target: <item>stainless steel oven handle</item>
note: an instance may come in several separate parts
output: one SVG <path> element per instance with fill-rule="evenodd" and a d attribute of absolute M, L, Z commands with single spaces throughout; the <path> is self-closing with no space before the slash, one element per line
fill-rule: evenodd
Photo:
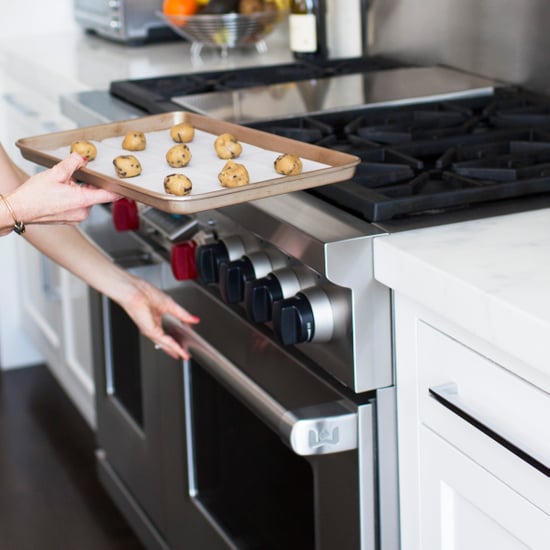
<path fill-rule="evenodd" d="M 521 459 L 548 477 L 550 477 L 550 466 L 541 459 L 535 457 L 532 452 L 528 452 L 515 443 L 491 426 L 490 422 L 480 419 L 480 416 L 464 403 L 460 399 L 458 387 L 455 383 L 448 383 L 429 388 L 429 392 L 430 396 L 451 411 L 485 434 Z"/>
<path fill-rule="evenodd" d="M 233 363 L 221 354 L 191 328 L 168 316 L 164 316 L 164 327 L 166 332 L 183 344 L 197 361 L 204 368 L 228 389 L 258 417 L 280 436 L 295 453 L 302 456 L 311 455 L 331 454 L 356 449 L 358 440 L 357 431 L 358 427 L 357 414 L 347 408 L 340 402 L 326 403 L 294 410 L 289 410 L 283 406 L 261 387 L 252 380 Z"/>

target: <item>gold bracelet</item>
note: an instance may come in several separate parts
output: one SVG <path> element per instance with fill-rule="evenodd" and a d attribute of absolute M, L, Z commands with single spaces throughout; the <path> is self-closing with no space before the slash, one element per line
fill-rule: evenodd
<path fill-rule="evenodd" d="M 14 224 L 13 231 L 19 235 L 23 234 L 26 228 L 22 221 L 18 220 L 12 207 L 8 200 L 4 195 L 0 194 L 0 198 L 4 203 L 7 209 L 14 220 Z"/>

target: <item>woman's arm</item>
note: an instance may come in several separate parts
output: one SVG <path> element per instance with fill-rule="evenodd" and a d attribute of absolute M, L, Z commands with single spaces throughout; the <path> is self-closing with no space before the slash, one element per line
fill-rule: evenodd
<path fill-rule="evenodd" d="M 185 349 L 163 331 L 161 322 L 163 314 L 170 314 L 185 323 L 195 323 L 199 320 L 180 306 L 167 295 L 156 287 L 118 267 L 82 234 L 78 228 L 66 225 L 30 227 L 24 235 L 26 240 L 53 260 L 67 269 L 97 290 L 115 301 L 124 308 L 143 334 L 162 347 L 171 357 L 187 359 L 189 355 Z"/>
<path fill-rule="evenodd" d="M 170 297 L 144 280 L 134 276 L 117 266 L 85 237 L 77 228 L 71 225 L 41 225 L 40 227 L 28 226 L 23 236 L 35 247 L 93 287 L 121 305 L 136 324 L 142 333 L 164 349 L 172 357 L 188 358 L 189 354 L 185 349 L 163 331 L 161 320 L 163 314 L 170 314 L 186 323 L 197 323 L 198 319 L 173 301 Z M 27 175 L 15 165 L 0 146 L 0 192 L 16 198 L 19 189 L 26 186 L 29 180 Z M 34 196 L 26 195 L 28 201 L 41 201 L 41 195 Z M 49 217 L 47 211 L 41 207 L 37 207 L 36 211 L 42 208 L 42 219 Z M 10 216 L 8 226 L 13 228 L 13 221 Z M 21 204 L 15 201 L 14 211 Z M 89 209 L 85 207 L 85 218 Z"/>

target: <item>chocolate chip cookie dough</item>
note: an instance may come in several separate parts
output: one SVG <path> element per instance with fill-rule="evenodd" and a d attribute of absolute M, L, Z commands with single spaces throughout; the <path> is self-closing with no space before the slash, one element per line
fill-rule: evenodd
<path fill-rule="evenodd" d="M 228 133 L 225 133 L 218 136 L 215 141 L 214 144 L 215 151 L 219 158 L 227 160 L 228 159 L 233 159 L 239 157 L 242 152 L 242 145 L 238 141 L 233 135 Z"/>
<path fill-rule="evenodd" d="M 218 178 L 222 186 L 230 188 L 234 188 L 247 185 L 250 181 L 248 172 L 245 166 L 237 163 L 232 160 L 228 160 L 218 175 Z"/>
<path fill-rule="evenodd" d="M 298 156 L 286 153 L 278 156 L 274 163 L 274 167 L 277 173 L 288 176 L 293 175 L 299 175 L 302 171 L 302 161 Z"/>
<path fill-rule="evenodd" d="M 126 150 L 133 151 L 143 151 L 146 147 L 146 138 L 144 133 L 139 131 L 127 132 L 124 138 L 122 144 L 122 148 Z"/>
<path fill-rule="evenodd" d="M 181 123 L 171 127 L 170 132 L 171 137 L 174 142 L 179 143 L 186 143 L 190 142 L 194 139 L 195 131 L 194 127 L 188 123 Z"/>
<path fill-rule="evenodd" d="M 187 195 L 191 192 L 192 188 L 192 183 L 190 179 L 186 176 L 182 174 L 171 174 L 166 176 L 164 180 L 164 188 L 167 193 L 179 196 L 183 196 Z"/>
<path fill-rule="evenodd" d="M 113 160 L 113 164 L 118 177 L 121 178 L 128 178 L 137 176 L 141 174 L 142 170 L 141 164 L 137 158 L 133 155 L 120 155 Z"/>
<path fill-rule="evenodd" d="M 185 144 L 179 144 L 170 148 L 166 154 L 166 160 L 168 164 L 172 167 L 176 168 L 180 168 L 186 166 L 190 161 L 192 157 L 189 147 Z"/>
<path fill-rule="evenodd" d="M 71 143 L 70 150 L 71 153 L 76 152 L 82 157 L 89 161 L 91 161 L 95 159 L 97 155 L 97 150 L 96 146 L 92 143 L 88 141 L 84 140 L 76 141 Z"/>

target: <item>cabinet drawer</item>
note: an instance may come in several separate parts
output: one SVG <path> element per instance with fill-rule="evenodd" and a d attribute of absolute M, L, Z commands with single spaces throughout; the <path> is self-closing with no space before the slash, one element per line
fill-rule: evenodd
<path fill-rule="evenodd" d="M 419 320 L 417 324 L 418 405 L 420 422 L 431 428 L 523 494 L 527 492 L 532 500 L 550 512 L 550 422 L 550 396 L 546 393 L 497 364 L 424 322 Z"/>
<path fill-rule="evenodd" d="M 425 550 L 464 550 L 487 549 L 512 550 L 547 550 L 550 537 L 550 516 L 545 513 L 427 428 L 421 425 L 419 436 L 422 451 L 420 465 L 421 492 L 420 503 L 421 511 L 420 540 L 419 547 Z"/>

